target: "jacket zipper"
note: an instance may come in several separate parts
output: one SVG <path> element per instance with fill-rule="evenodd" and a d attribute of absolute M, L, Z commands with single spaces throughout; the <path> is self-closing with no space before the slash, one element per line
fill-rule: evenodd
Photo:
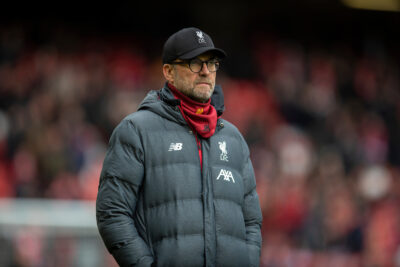
<path fill-rule="evenodd" d="M 202 157 L 202 151 L 201 142 L 198 137 L 197 133 L 196 133 L 192 130 L 189 131 L 189 132 L 194 135 L 198 151 L 200 161 L 201 173 L 202 171 L 202 164 L 203 166 Z"/>
<path fill-rule="evenodd" d="M 174 108 L 177 110 L 179 110 L 182 116 L 186 122 L 189 128 L 191 129 L 190 132 L 191 133 L 195 136 L 197 146 L 199 155 L 201 171 L 202 173 L 202 153 L 201 142 L 198 137 L 198 135 L 195 130 L 191 127 L 189 122 L 188 121 L 182 109 L 181 102 L 177 107 L 178 109 Z"/>

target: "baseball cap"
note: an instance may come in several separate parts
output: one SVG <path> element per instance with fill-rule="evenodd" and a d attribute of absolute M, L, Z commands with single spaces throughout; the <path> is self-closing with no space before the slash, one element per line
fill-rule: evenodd
<path fill-rule="evenodd" d="M 192 27 L 188 28 L 185 28 L 171 35 L 164 44 L 162 56 L 162 60 L 164 64 L 169 63 L 178 58 L 184 60 L 193 58 L 208 51 L 212 51 L 218 58 L 222 59 L 226 57 L 226 53 L 221 49 L 215 47 L 213 42 L 209 35 L 197 28 Z"/>

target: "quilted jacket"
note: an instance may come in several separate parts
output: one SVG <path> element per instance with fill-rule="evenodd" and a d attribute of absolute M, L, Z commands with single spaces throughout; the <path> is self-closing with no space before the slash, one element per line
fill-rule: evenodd
<path fill-rule="evenodd" d="M 255 177 L 246 142 L 235 126 L 219 117 L 215 134 L 206 140 L 192 132 L 178 109 L 179 100 L 175 99 L 166 85 L 160 91 L 150 91 L 136 111 L 124 118 L 112 133 L 101 174 L 96 205 L 96 212 L 98 229 L 107 249 L 121 266 L 223 266 L 230 267 L 259 266 L 261 239 L 260 227 L 262 219 L 256 187 Z M 217 85 L 211 101 L 220 116 L 224 109 L 222 89 Z M 196 138 L 201 145 L 202 155 L 202 169 L 201 167 Z"/>

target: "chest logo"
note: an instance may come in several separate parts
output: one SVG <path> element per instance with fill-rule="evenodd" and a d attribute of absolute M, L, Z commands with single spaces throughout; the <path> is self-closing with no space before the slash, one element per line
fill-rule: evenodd
<path fill-rule="evenodd" d="M 177 151 L 182 150 L 183 144 L 181 143 L 171 143 L 168 151 Z"/>
<path fill-rule="evenodd" d="M 228 162 L 228 158 L 226 146 L 226 142 L 224 141 L 222 142 L 218 142 L 219 146 L 220 151 L 221 149 L 220 160 Z"/>
<path fill-rule="evenodd" d="M 224 181 L 227 181 L 235 183 L 235 181 L 231 171 L 227 170 L 221 169 L 219 174 L 217 178 L 218 181 L 221 178 L 223 178 Z"/>

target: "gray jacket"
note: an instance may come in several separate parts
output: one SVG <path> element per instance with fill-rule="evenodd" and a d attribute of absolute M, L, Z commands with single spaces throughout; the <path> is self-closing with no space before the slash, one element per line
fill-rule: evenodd
<path fill-rule="evenodd" d="M 201 170 L 196 137 L 186 123 L 177 107 L 179 100 L 175 100 L 169 88 L 165 87 L 159 91 L 151 91 L 142 102 L 137 112 L 131 114 L 121 121 L 112 134 L 101 174 L 96 206 L 97 225 L 102 238 L 108 250 L 121 266 L 225 266 L 230 267 L 259 266 L 261 239 L 260 225 L 262 221 L 253 168 L 250 159 L 247 144 L 237 129 L 231 123 L 219 118 L 214 136 L 207 139 L 198 138 L 201 144 L 203 165 Z M 224 110 L 222 90 L 217 86 L 211 101 L 220 116 Z"/>

